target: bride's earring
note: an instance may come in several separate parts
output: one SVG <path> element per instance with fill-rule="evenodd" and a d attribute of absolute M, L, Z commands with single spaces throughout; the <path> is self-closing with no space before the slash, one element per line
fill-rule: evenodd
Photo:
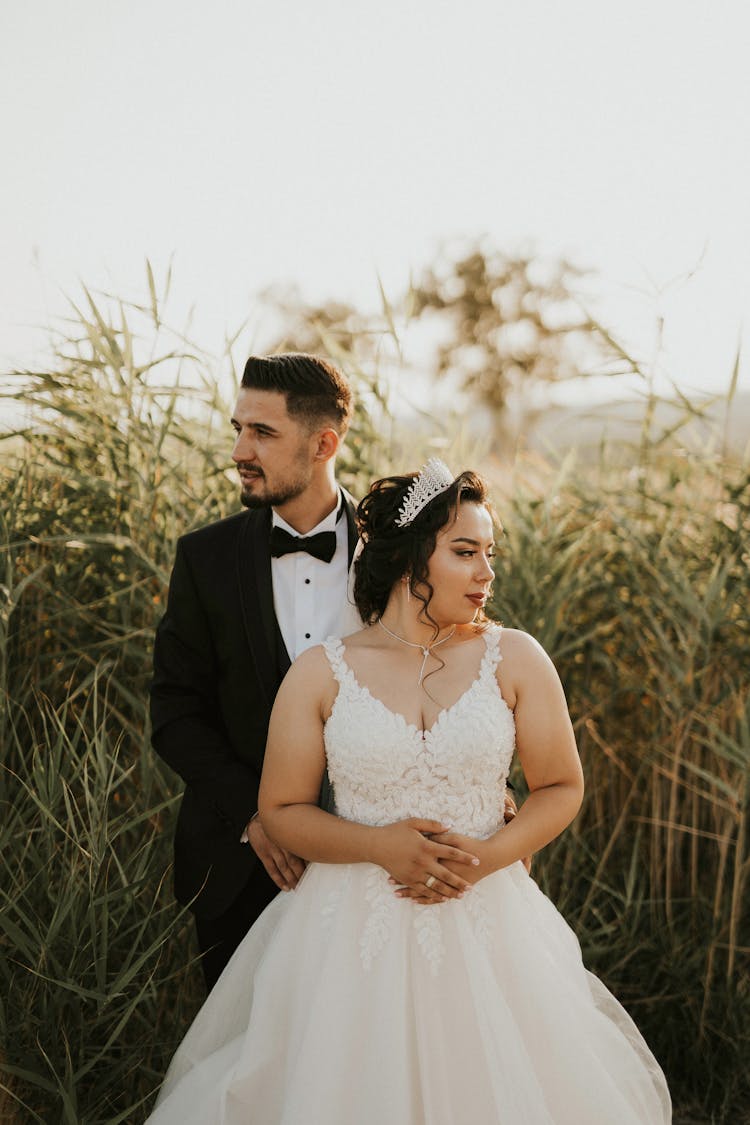
<path fill-rule="evenodd" d="M 411 586 L 410 577 L 407 577 L 406 580 L 407 602 L 410 602 L 411 598 Z"/>

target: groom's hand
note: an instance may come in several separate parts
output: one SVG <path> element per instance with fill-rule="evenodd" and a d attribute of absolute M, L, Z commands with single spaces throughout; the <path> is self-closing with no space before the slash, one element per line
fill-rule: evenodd
<path fill-rule="evenodd" d="M 257 815 L 247 824 L 246 833 L 248 842 L 262 863 L 269 876 L 280 889 L 285 891 L 294 890 L 307 865 L 303 860 L 275 844 L 266 834 Z"/>
<path fill-rule="evenodd" d="M 514 819 L 518 812 L 517 806 L 512 796 L 506 791 L 504 799 L 504 821 L 507 825 Z M 529 874 L 531 872 L 532 856 L 527 856 L 521 861 Z"/>

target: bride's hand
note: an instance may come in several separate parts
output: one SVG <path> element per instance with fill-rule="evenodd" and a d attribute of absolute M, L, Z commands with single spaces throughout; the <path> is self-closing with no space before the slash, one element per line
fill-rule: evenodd
<path fill-rule="evenodd" d="M 486 841 L 465 836 L 449 831 L 432 835 L 434 843 L 469 854 L 466 850 L 470 848 L 476 858 L 469 869 L 456 867 L 452 857 L 445 857 L 440 860 L 441 876 L 427 891 L 424 884 L 402 886 L 397 893 L 402 897 L 408 898 L 420 904 L 431 904 L 437 901 L 443 901 L 446 896 L 435 898 L 434 893 L 440 891 L 444 883 L 458 876 L 463 878 L 465 891 L 494 869 L 489 864 Z"/>
<path fill-rule="evenodd" d="M 457 833 L 447 832 L 434 838 L 445 845 L 460 849 L 472 847 L 480 862 L 470 870 L 465 873 L 465 877 L 473 885 L 492 872 L 494 868 L 491 863 L 486 840 L 474 839 Z M 453 871 L 453 862 L 449 859 L 443 864 L 448 871 Z"/>
<path fill-rule="evenodd" d="M 377 844 L 372 860 L 390 874 L 392 882 L 401 889 L 396 893 L 408 895 L 410 890 L 424 902 L 441 902 L 448 898 L 460 897 L 470 885 L 460 872 L 471 872 L 478 861 L 476 853 L 433 838 L 450 830 L 438 821 L 412 818 L 377 829 Z M 453 870 L 443 865 L 447 862 L 451 862 Z"/>

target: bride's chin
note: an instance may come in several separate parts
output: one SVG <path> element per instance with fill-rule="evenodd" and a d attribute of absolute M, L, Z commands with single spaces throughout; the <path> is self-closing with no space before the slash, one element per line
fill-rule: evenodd
<path fill-rule="evenodd" d="M 452 628 L 456 628 L 472 624 L 477 616 L 478 610 L 471 611 L 470 609 L 455 613 L 449 617 L 441 618 L 435 617 L 435 621 L 441 631 L 447 631 Z"/>

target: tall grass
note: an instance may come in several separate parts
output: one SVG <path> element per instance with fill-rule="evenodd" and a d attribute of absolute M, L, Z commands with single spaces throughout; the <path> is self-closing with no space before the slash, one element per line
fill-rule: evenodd
<path fill-rule="evenodd" d="M 561 671 L 573 715 L 586 776 L 587 799 L 575 824 L 538 859 L 538 877 L 581 937 L 585 960 L 629 1007 L 669 1075 L 677 1101 L 712 1110 L 716 1120 L 750 1120 L 750 1086 L 746 1065 L 750 1044 L 750 849 L 747 826 L 750 737 L 749 665 L 750 651 L 750 472 L 746 465 L 680 452 L 671 445 L 648 448 L 648 467 L 612 471 L 604 460 L 596 470 L 548 476 L 543 494 L 519 482 L 509 501 L 497 568 L 496 612 L 504 621 L 531 631 L 551 653 Z"/>
<path fill-rule="evenodd" d="M 169 900 L 169 807 L 175 800 L 174 782 L 149 753 L 146 714 L 149 653 L 154 623 L 162 602 L 175 538 L 186 525 L 223 515 L 229 494 L 217 432 L 227 421 L 208 360 L 163 331 L 154 297 L 153 312 L 120 306 L 107 318 L 92 298 L 59 345 L 55 368 L 6 381 L 24 426 L 6 439 L 2 475 L 0 662 L 2 689 L 0 798 L 3 810 L 0 930 L 4 947 L 1 1020 L 7 1113 L 10 1119 L 65 1122 L 138 1120 L 138 1106 L 154 1087 L 173 1043 L 172 1027 L 194 1010 L 198 999 L 184 969 L 185 926 Z M 145 333 L 140 339 L 130 327 L 133 319 Z M 16 1100 L 22 1108 L 14 1119 L 10 1109 Z"/>
<path fill-rule="evenodd" d="M 177 535 L 236 509 L 236 483 L 228 476 L 231 402 L 233 379 L 220 376 L 217 363 L 164 326 L 152 278 L 147 307 L 89 300 L 59 343 L 53 369 L 7 377 L 5 391 L 23 425 L 4 439 L 0 484 L 0 734 L 2 741 L 0 848 L 3 877 L 0 881 L 0 1021 L 3 1110 L 10 1121 L 137 1122 L 201 996 L 200 974 L 186 965 L 195 953 L 190 922 L 172 905 L 170 861 L 176 779 L 150 751 L 146 710 L 152 636 L 163 605 Z M 359 407 L 342 473 L 355 489 L 370 475 L 380 441 L 366 411 Z M 360 379 L 365 393 L 378 399 L 377 381 Z"/>
<path fill-rule="evenodd" d="M 11 709 L 9 751 L 15 765 L 3 777 L 3 816 L 0 838 L 2 874 L 2 931 L 8 963 L 4 966 L 2 1024 L 5 1059 L 6 1112 L 10 1120 L 49 1122 L 134 1121 L 169 1058 L 175 1024 L 185 1021 L 195 1008 L 192 986 L 186 976 L 182 920 L 173 909 L 163 884 L 168 858 L 159 816 L 173 798 L 152 805 L 139 791 L 136 763 L 127 761 L 123 738 L 112 736 L 106 678 L 94 672 L 75 699 L 58 706 L 38 695 L 33 718 L 21 706 Z M 17 1115 L 10 1113 L 10 1101 L 17 1100 Z"/>
<path fill-rule="evenodd" d="M 0 802 L 0 1035 L 0 1116 L 10 1121 L 138 1122 L 201 996 L 190 921 L 172 905 L 169 863 L 177 785 L 149 750 L 146 705 L 151 646 L 178 534 L 236 509 L 236 487 L 226 474 L 229 433 L 216 362 L 164 328 L 153 282 L 146 307 L 90 303 L 78 315 L 51 371 L 23 374 L 13 392 L 27 413 L 23 431 L 4 440 L 0 517 Z M 594 470 L 523 467 L 502 505 L 505 528 L 497 561 L 496 615 L 535 634 L 554 657 L 566 684 L 587 778 L 587 798 L 576 824 L 535 862 L 535 874 L 576 928 L 588 963 L 630 1008 L 666 1069 L 676 1102 L 720 1121 L 740 1122 L 750 1097 L 743 1060 L 750 1045 L 747 804 L 750 737 L 747 694 L 749 481 L 747 467 L 720 457 L 684 457 L 670 444 L 646 442 L 629 474 L 605 457 Z M 359 412 L 343 477 L 357 493 L 384 464 L 387 450 L 368 415 Z M 377 384 L 359 375 L 360 387 L 378 399 Z"/>

